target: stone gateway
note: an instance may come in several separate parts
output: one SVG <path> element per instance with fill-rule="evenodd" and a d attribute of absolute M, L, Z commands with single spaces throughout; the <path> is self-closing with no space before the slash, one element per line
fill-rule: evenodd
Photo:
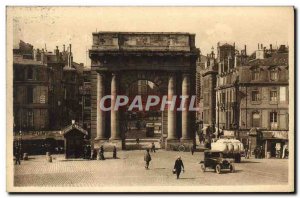
<path fill-rule="evenodd" d="M 94 148 L 98 148 L 102 145 L 107 148 L 115 146 L 119 149 L 126 149 L 125 138 L 125 132 L 122 127 L 124 113 L 121 109 L 117 110 L 103 111 L 100 107 L 100 102 L 103 97 L 107 95 L 111 95 L 110 105 L 115 106 L 117 95 L 126 95 L 131 84 L 139 80 L 147 80 L 152 82 L 159 88 L 159 94 L 168 96 L 169 101 L 175 96 L 184 96 L 188 97 L 184 104 L 185 110 L 181 111 L 174 109 L 166 108 L 162 113 L 162 120 L 168 120 L 162 123 L 162 138 L 166 149 L 176 149 L 179 145 L 183 145 L 190 149 L 195 142 L 195 111 L 189 111 L 190 98 L 195 94 L 196 61 L 199 56 L 199 50 L 195 46 L 195 35 L 188 33 L 173 33 L 123 32 L 98 32 L 93 34 L 93 43 L 92 47 L 89 51 L 89 56 L 91 60 L 91 80 L 92 86 L 91 117 L 91 138 Z"/>

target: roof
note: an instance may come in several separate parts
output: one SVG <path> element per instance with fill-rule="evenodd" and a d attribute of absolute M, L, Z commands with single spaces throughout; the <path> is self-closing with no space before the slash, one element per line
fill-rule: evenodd
<path fill-rule="evenodd" d="M 68 126 L 62 130 L 62 132 L 64 136 L 71 131 L 75 129 L 84 134 L 84 135 L 88 135 L 88 132 L 84 129 L 78 125 L 76 124 L 72 124 Z"/>
<path fill-rule="evenodd" d="M 289 57 L 288 58 L 288 53 L 273 53 L 271 57 L 266 58 L 262 59 L 257 59 L 249 60 L 248 65 L 251 66 L 286 66 L 288 65 L 288 61 Z"/>
<path fill-rule="evenodd" d="M 40 61 L 36 61 L 32 59 L 23 59 L 22 55 L 14 55 L 13 58 L 13 64 L 28 65 L 32 65 L 45 66 L 45 64 L 44 64 Z"/>

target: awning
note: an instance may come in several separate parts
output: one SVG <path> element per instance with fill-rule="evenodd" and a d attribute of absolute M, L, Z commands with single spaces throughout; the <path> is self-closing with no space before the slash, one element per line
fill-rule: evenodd
<path fill-rule="evenodd" d="M 277 139 L 288 140 L 288 133 L 290 132 L 286 131 L 262 131 L 263 135 L 263 139 Z"/>
<path fill-rule="evenodd" d="M 201 129 L 203 132 L 203 134 L 207 135 L 206 134 L 207 130 L 209 126 L 206 126 Z M 215 127 L 215 132 L 217 132 L 218 131 L 218 127 Z M 219 129 L 220 134 L 223 130 L 221 129 Z"/>

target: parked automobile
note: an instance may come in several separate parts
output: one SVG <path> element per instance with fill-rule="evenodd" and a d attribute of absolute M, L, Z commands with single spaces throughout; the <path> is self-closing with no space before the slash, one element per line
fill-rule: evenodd
<path fill-rule="evenodd" d="M 235 170 L 234 164 L 230 162 L 230 160 L 222 157 L 224 156 L 223 152 L 210 150 L 206 150 L 205 152 L 204 150 L 204 160 L 200 162 L 201 166 L 201 169 L 204 173 L 206 170 L 206 168 L 210 168 L 215 170 L 216 173 L 220 174 L 222 170 L 226 169 L 233 173 Z"/>

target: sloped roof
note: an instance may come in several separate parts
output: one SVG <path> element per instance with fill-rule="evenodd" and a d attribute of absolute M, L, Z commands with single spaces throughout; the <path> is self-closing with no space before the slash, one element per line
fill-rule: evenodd
<path fill-rule="evenodd" d="M 262 59 L 258 59 L 250 60 L 248 63 L 249 66 L 286 66 L 288 65 L 288 61 L 289 57 L 288 58 L 288 53 L 275 53 L 270 57 Z"/>
<path fill-rule="evenodd" d="M 23 55 L 14 55 L 13 58 L 13 64 L 26 65 L 34 65 L 45 66 L 45 64 L 44 64 L 40 61 L 36 61 L 32 59 L 25 59 L 21 56 Z"/>
<path fill-rule="evenodd" d="M 84 129 L 78 125 L 76 124 L 72 124 L 68 126 L 62 130 L 62 132 L 64 136 L 71 131 L 75 129 L 84 134 L 84 135 L 88 135 L 88 132 Z"/>

